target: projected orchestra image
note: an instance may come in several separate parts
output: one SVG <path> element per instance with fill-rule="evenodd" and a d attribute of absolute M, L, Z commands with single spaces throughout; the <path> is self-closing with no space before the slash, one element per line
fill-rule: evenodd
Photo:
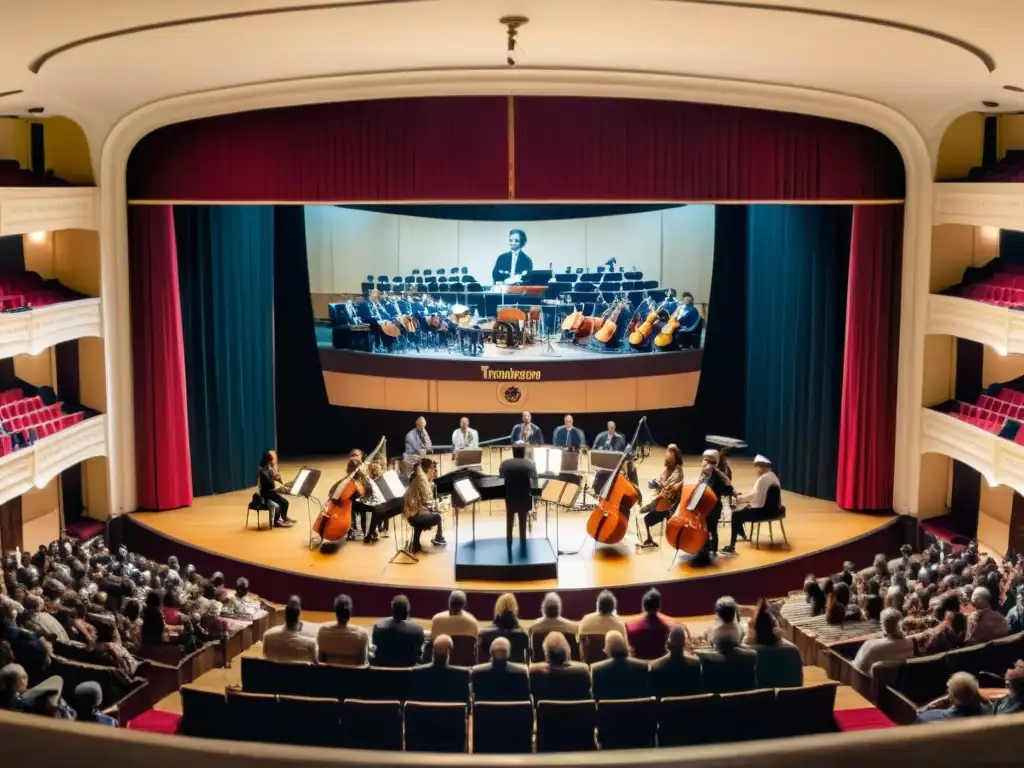
<path fill-rule="evenodd" d="M 660 285 L 658 280 L 645 279 L 645 272 L 619 265 L 615 256 L 593 268 L 568 265 L 556 273 L 552 268 L 538 268 L 526 251 L 528 237 L 525 229 L 513 228 L 508 232 L 508 250 L 498 255 L 490 272 L 490 284 L 481 284 L 468 266 L 413 268 L 408 276 L 368 275 L 361 286 L 362 297 L 329 305 L 334 347 L 380 353 L 419 353 L 454 352 L 473 357 L 500 350 L 507 354 L 516 350 L 554 353 L 553 342 L 575 351 L 598 354 L 666 352 L 701 348 L 704 319 L 691 292 Z"/>

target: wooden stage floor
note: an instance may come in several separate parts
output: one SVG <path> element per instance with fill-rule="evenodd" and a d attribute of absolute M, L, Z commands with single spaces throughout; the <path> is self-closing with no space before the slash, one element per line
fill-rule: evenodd
<path fill-rule="evenodd" d="M 441 589 L 454 587 L 455 530 L 450 513 L 443 522 L 448 545 L 443 548 L 426 547 L 418 563 L 406 563 L 405 558 L 389 563 L 395 552 L 393 537 L 369 545 L 360 541 L 346 542 L 333 552 L 310 551 L 306 504 L 303 499 L 292 499 L 290 515 L 299 522 L 294 527 L 257 531 L 254 520 L 244 529 L 246 507 L 253 489 L 197 499 L 193 507 L 168 512 L 131 514 L 135 521 L 159 533 L 208 552 L 306 576 L 370 584 Z M 557 527 L 561 549 L 574 550 L 583 545 L 579 554 L 560 556 L 558 580 L 514 582 L 515 589 L 582 589 L 673 582 L 692 576 L 719 575 L 776 564 L 837 546 L 889 524 L 891 516 L 872 516 L 842 511 L 834 503 L 783 491 L 787 512 L 786 526 L 790 547 L 768 547 L 767 526 L 763 526 L 761 549 L 740 541 L 737 555 L 720 557 L 709 567 L 696 567 L 681 559 L 672 565 L 673 552 L 667 548 L 637 551 L 633 520 L 625 541 L 613 547 L 596 547 L 584 532 L 588 511 L 562 512 Z M 504 537 L 503 501 L 483 503 L 477 514 L 476 537 Z M 343 473 L 344 459 L 305 462 L 324 471 L 315 495 L 322 499 Z M 652 455 L 637 467 L 645 498 L 650 494 L 645 484 L 660 471 L 663 452 L 654 448 Z M 733 461 L 735 483 L 741 492 L 748 492 L 756 475 L 749 460 Z M 502 590 L 512 583 L 461 580 L 457 586 L 469 590 Z M 699 457 L 687 457 L 684 464 L 686 477 L 692 478 L 698 473 Z M 460 516 L 459 539 L 466 542 L 470 534 L 470 515 Z M 545 518 L 542 506 L 530 536 L 543 536 Z M 294 476 L 300 464 L 282 464 L 282 474 L 287 480 Z M 719 528 L 721 547 L 728 543 L 729 527 Z M 555 536 L 555 517 L 552 513 L 549 531 Z M 494 467 L 498 463 L 497 450 L 492 448 Z M 776 543 L 782 541 L 776 524 Z M 423 535 L 425 545 L 431 534 Z"/>

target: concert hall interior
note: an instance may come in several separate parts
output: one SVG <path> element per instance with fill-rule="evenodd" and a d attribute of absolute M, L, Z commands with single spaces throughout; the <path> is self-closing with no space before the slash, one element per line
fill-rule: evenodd
<path fill-rule="evenodd" d="M 899 611 L 908 627 L 928 614 L 965 644 L 996 601 L 1008 627 L 1024 615 L 1024 308 L 1024 60 L 1018 39 L 1024 4 L 998 1 L 688 0 L 226 0 L 222 3 L 11 1 L 0 51 L 0 551 L 4 564 L 0 658 L 32 648 L 107 686 L 136 679 L 146 710 L 212 670 L 221 704 L 267 694 L 282 711 L 288 691 L 255 691 L 231 660 L 259 655 L 270 623 L 297 625 L 295 595 L 312 627 L 350 596 L 360 627 L 391 615 L 396 594 L 413 601 L 413 624 L 447 611 L 453 590 L 481 620 L 505 616 L 511 593 L 528 626 L 559 599 L 567 617 L 583 618 L 610 589 L 630 622 L 637 611 L 711 629 L 682 643 L 712 641 L 733 608 L 743 626 L 799 645 L 801 668 L 830 678 L 874 715 L 907 724 L 935 708 L 953 672 L 1003 676 L 1010 641 L 933 663 L 926 687 L 912 688 L 933 640 L 909 639 L 876 608 Z M 96 661 L 113 616 L 118 638 L 139 630 L 147 605 L 157 651 L 113 671 Z M 229 632 L 217 611 L 249 588 L 266 621 Z M 6 704 L 20 702 L 21 675 L 0 662 L 0 740 L 11 743 Z M 875 679 L 856 659 L 879 644 L 911 650 Z M 664 752 L 661 764 L 772 761 L 716 748 L 709 758 Z M 780 747 L 774 762 L 845 757 L 840 740 L 823 752 Z M 399 750 L 417 742 L 408 699 L 398 697 Z M 767 675 L 755 721 L 790 688 Z M 198 762 L 233 768 L 243 756 L 195 747 Z M 700 691 L 725 713 L 738 691 Z M 541 708 L 533 707 L 530 749 L 541 750 Z M 33 738 L 74 745 L 50 724 Z M 640 659 L 631 637 L 605 650 Z M 470 660 L 493 664 L 489 644 Z M 595 686 L 589 716 L 603 717 Z"/>

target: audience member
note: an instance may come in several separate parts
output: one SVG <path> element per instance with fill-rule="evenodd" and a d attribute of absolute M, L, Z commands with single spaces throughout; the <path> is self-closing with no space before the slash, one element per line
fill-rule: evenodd
<path fill-rule="evenodd" d="M 502 593 L 495 602 L 493 624 L 480 631 L 479 640 L 479 657 L 487 657 L 492 642 L 499 637 L 504 637 L 509 640 L 511 649 L 509 659 L 517 663 L 523 663 L 527 661 L 528 647 L 528 636 L 519 623 L 519 610 L 517 601 L 513 593 Z"/>
<path fill-rule="evenodd" d="M 993 708 L 981 695 L 977 679 L 968 672 L 956 672 L 949 679 L 947 686 L 947 695 L 918 713 L 917 718 L 918 723 L 932 722 L 956 718 L 973 716 L 992 713 Z"/>
<path fill-rule="evenodd" d="M 51 676 L 34 686 L 29 688 L 29 676 L 24 667 L 13 662 L 0 669 L 0 708 L 30 714 L 36 714 L 56 719 L 71 720 L 76 719 L 76 713 L 61 697 L 64 681 L 58 676 Z"/>
<path fill-rule="evenodd" d="M 685 626 L 681 624 L 675 624 L 670 628 L 666 644 L 667 653 L 650 663 L 649 672 L 651 694 L 659 698 L 695 695 L 701 693 L 701 663 L 698 657 L 688 653 L 688 638 Z"/>
<path fill-rule="evenodd" d="M 92 722 L 109 727 L 118 727 L 118 720 L 100 711 L 103 698 L 102 687 L 96 681 L 86 681 L 77 685 L 74 691 L 73 699 L 78 721 Z"/>
<path fill-rule="evenodd" d="M 958 609 L 946 610 L 942 622 L 937 626 L 929 630 L 912 635 L 909 639 L 914 643 L 914 656 L 926 656 L 950 651 L 964 646 L 966 638 L 967 619 Z"/>
<path fill-rule="evenodd" d="M 804 583 L 804 593 L 805 601 L 811 606 L 811 615 L 816 616 L 824 613 L 826 604 L 826 596 L 821 586 L 813 575 L 809 575 Z"/>
<path fill-rule="evenodd" d="M 743 643 L 757 654 L 757 665 L 758 685 L 762 688 L 798 687 L 803 685 L 803 660 L 799 650 L 795 645 L 782 637 L 782 632 L 765 599 L 760 599 L 757 605 L 753 619 L 748 624 Z"/>
<path fill-rule="evenodd" d="M 712 631 L 709 635 L 713 642 L 711 649 L 699 649 L 697 654 L 701 661 L 703 691 L 708 692 L 720 693 L 752 690 L 757 687 L 757 652 L 740 646 L 740 637 L 729 631 L 716 633 Z M 725 625 L 735 623 L 736 615 L 735 601 L 730 598 L 722 598 L 716 605 L 716 616 Z"/>
<path fill-rule="evenodd" d="M 579 636 L 594 634 L 604 636 L 609 631 L 618 631 L 624 638 L 628 635 L 625 622 L 617 614 L 617 601 L 613 593 L 607 589 L 601 591 L 597 597 L 596 608 L 594 612 L 585 615 L 580 622 L 578 629 Z"/>
<path fill-rule="evenodd" d="M 892 608 L 885 608 L 881 615 L 881 622 L 883 637 L 868 639 L 860 648 L 853 662 L 854 666 L 865 674 L 871 675 L 873 665 L 880 662 L 903 660 L 913 656 L 914 644 L 912 640 L 904 635 L 902 627 L 902 616 L 899 611 Z"/>
<path fill-rule="evenodd" d="M 342 594 L 336 597 L 334 603 L 335 622 L 323 625 L 318 629 L 316 639 L 320 661 L 334 664 L 350 666 L 360 666 L 368 663 L 369 635 L 364 628 L 351 623 L 353 602 L 348 595 Z"/>
<path fill-rule="evenodd" d="M 542 617 L 532 624 L 529 632 L 531 639 L 536 636 L 543 636 L 553 631 L 557 631 L 574 638 L 578 637 L 579 623 L 565 619 L 561 616 L 562 604 L 561 599 L 556 592 L 548 592 L 542 600 Z"/>
<path fill-rule="evenodd" d="M 708 641 L 710 646 L 715 647 L 723 643 L 734 645 L 738 645 L 742 642 L 743 634 L 738 622 L 738 610 L 735 600 L 729 596 L 725 596 L 716 601 L 714 622 L 708 633 Z"/>
<path fill-rule="evenodd" d="M 1024 585 L 1019 585 L 1014 589 L 1015 597 L 1015 603 L 1007 613 L 1008 627 L 1009 634 L 1016 634 L 1024 631 Z"/>
<path fill-rule="evenodd" d="M 654 660 L 662 655 L 671 622 L 669 618 L 660 613 L 661 599 L 660 591 L 652 587 L 644 595 L 642 600 L 643 616 L 627 623 L 627 633 L 629 642 L 637 659 Z"/>
<path fill-rule="evenodd" d="M 582 700 L 591 698 L 591 681 L 588 667 L 582 663 L 570 661 L 570 648 L 565 636 L 558 632 L 552 632 L 546 636 L 543 645 L 545 661 L 531 664 L 529 668 L 529 677 L 532 695 L 535 702 L 547 700 Z"/>
<path fill-rule="evenodd" d="M 606 634 L 604 651 L 607 658 L 591 666 L 594 700 L 608 700 L 642 698 L 650 696 L 649 668 L 646 662 L 629 656 L 629 648 L 623 635 L 614 629 Z"/>
<path fill-rule="evenodd" d="M 827 599 L 825 613 L 827 623 L 834 625 L 840 625 L 848 621 L 855 621 L 862 618 L 859 608 L 850 604 L 851 596 L 851 589 L 844 581 L 834 585 Z"/>
<path fill-rule="evenodd" d="M 983 587 L 976 587 L 972 593 L 971 602 L 975 609 L 968 618 L 966 640 L 967 644 L 976 644 L 1006 636 L 1009 632 L 1009 626 L 1007 618 L 992 608 L 993 598 L 989 590 Z"/>
<path fill-rule="evenodd" d="M 21 624 L 25 628 L 52 642 L 56 641 L 66 643 L 70 641 L 65 629 L 56 618 L 45 610 L 43 598 L 36 595 L 30 595 L 25 598 L 24 611 L 21 616 Z"/>
<path fill-rule="evenodd" d="M 1011 714 L 1017 714 L 1024 711 L 1024 660 L 1018 660 L 1013 667 L 1006 671 L 1005 678 L 1008 693 L 996 703 L 995 710 L 996 715 Z"/>
<path fill-rule="evenodd" d="M 432 658 L 429 663 L 416 667 L 410 672 L 409 685 L 410 698 L 415 701 L 436 702 L 466 702 L 469 695 L 469 684 L 470 674 L 468 669 L 449 665 L 450 656 L 453 646 L 452 638 L 444 633 L 435 637 L 432 644 Z"/>
<path fill-rule="evenodd" d="M 511 645 L 507 637 L 496 637 L 490 646 L 490 661 L 473 667 L 471 675 L 474 701 L 530 701 L 530 683 L 528 675 L 528 669 L 525 665 L 509 662 Z"/>
<path fill-rule="evenodd" d="M 266 658 L 277 661 L 292 661 L 317 662 L 317 646 L 315 637 L 303 633 L 303 623 L 300 618 L 301 614 L 301 602 L 299 596 L 292 596 L 288 601 L 285 608 L 285 623 L 281 626 L 270 628 L 263 636 L 263 653 Z"/>
<path fill-rule="evenodd" d="M 372 633 L 372 641 L 375 648 L 373 664 L 377 666 L 392 667 L 410 667 L 419 663 L 424 641 L 424 629 L 410 619 L 411 607 L 408 598 L 404 595 L 398 595 L 391 600 L 392 616 L 374 625 Z"/>
<path fill-rule="evenodd" d="M 476 618 L 465 609 L 467 602 L 466 594 L 461 590 L 454 590 L 449 594 L 448 610 L 435 614 L 431 623 L 431 636 L 437 636 L 443 634 L 451 636 L 467 636 L 476 638 L 479 634 L 479 627 Z"/>

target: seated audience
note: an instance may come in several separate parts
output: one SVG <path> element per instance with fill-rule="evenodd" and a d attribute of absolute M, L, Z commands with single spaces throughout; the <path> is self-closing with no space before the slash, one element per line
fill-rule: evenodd
<path fill-rule="evenodd" d="M 667 617 L 660 613 L 661 599 L 660 593 L 657 589 L 653 588 L 646 592 L 642 599 L 643 615 L 627 623 L 627 633 L 629 642 L 637 659 L 652 660 L 661 656 L 663 651 L 670 626 L 673 622 Z"/>
<path fill-rule="evenodd" d="M 860 620 L 862 616 L 858 607 L 850 604 L 851 594 L 850 588 L 844 581 L 833 585 L 832 590 L 827 599 L 825 611 L 827 624 L 840 625 L 848 621 Z"/>
<path fill-rule="evenodd" d="M 490 644 L 490 661 L 474 666 L 471 673 L 473 697 L 475 701 L 528 701 L 530 697 L 530 683 L 528 675 L 528 668 L 524 665 L 510 662 L 511 643 L 504 637 L 498 637 Z"/>
<path fill-rule="evenodd" d="M 1017 714 L 1024 711 L 1024 660 L 1018 660 L 1013 667 L 1007 670 L 1005 674 L 1005 679 L 1007 687 L 1007 695 L 1003 697 L 996 703 L 995 710 L 996 715 L 1011 714 Z"/>
<path fill-rule="evenodd" d="M 727 596 L 716 601 L 714 622 L 708 633 L 708 644 L 714 648 L 721 644 L 738 645 L 742 642 L 743 634 L 738 622 L 738 608 L 734 599 Z"/>
<path fill-rule="evenodd" d="M 565 619 L 561 616 L 562 604 L 561 599 L 556 592 L 548 592 L 542 600 L 542 618 L 538 619 L 530 628 L 529 633 L 532 642 L 534 636 L 543 636 L 552 631 L 558 631 L 568 636 L 577 637 L 579 630 L 579 623 Z"/>
<path fill-rule="evenodd" d="M 391 600 L 392 616 L 374 625 L 372 632 L 372 642 L 375 647 L 373 662 L 375 666 L 394 667 L 411 667 L 419 662 L 424 642 L 424 629 L 410 619 L 411 607 L 409 600 L 405 595 L 398 595 Z"/>
<path fill-rule="evenodd" d="M 914 644 L 912 640 L 904 635 L 902 627 L 902 616 L 899 611 L 891 608 L 885 608 L 881 616 L 881 622 L 883 637 L 869 639 L 860 647 L 852 665 L 865 674 L 871 675 L 873 665 L 880 662 L 904 660 L 913 656 Z"/>
<path fill-rule="evenodd" d="M 913 635 L 909 638 L 914 643 L 914 656 L 926 656 L 950 651 L 964 646 L 966 640 L 967 618 L 958 610 L 946 610 L 942 622 L 934 628 Z"/>
<path fill-rule="evenodd" d="M 481 657 L 489 654 L 490 645 L 497 637 L 504 637 L 509 640 L 511 649 L 509 659 L 517 663 L 525 663 L 528 655 L 528 635 L 520 625 L 518 615 L 519 609 L 514 593 L 502 593 L 495 602 L 493 624 L 480 631 L 478 646 Z"/>
<path fill-rule="evenodd" d="M 804 592 L 805 600 L 811 607 L 811 615 L 814 616 L 824 613 L 826 604 L 826 596 L 821 586 L 812 574 L 804 581 Z"/>
<path fill-rule="evenodd" d="M 476 638 L 479 634 L 479 627 L 476 618 L 465 609 L 467 602 L 466 594 L 461 590 L 454 590 L 449 594 L 448 610 L 435 614 L 432 620 L 430 632 L 433 637 L 443 634 L 451 636 L 468 636 Z"/>
<path fill-rule="evenodd" d="M 409 685 L 410 699 L 417 701 L 466 703 L 469 691 L 469 669 L 449 665 L 450 656 L 453 646 L 453 642 L 450 636 L 443 634 L 433 638 L 431 662 L 416 667 L 410 672 Z"/>
<path fill-rule="evenodd" d="M 598 596 L 596 604 L 596 611 L 585 615 L 580 622 L 578 629 L 579 636 L 594 634 L 604 636 L 609 631 L 618 631 L 624 638 L 628 635 L 626 625 L 617 614 L 617 601 L 613 593 L 608 590 L 602 590 Z"/>
<path fill-rule="evenodd" d="M 757 688 L 757 653 L 751 649 L 740 646 L 738 637 L 733 633 L 727 631 L 719 633 L 709 633 L 712 644 L 711 650 L 698 650 L 697 654 L 701 662 L 703 691 L 715 693 L 738 692 Z M 732 598 L 721 598 L 716 605 L 716 617 L 726 625 L 735 622 L 736 606 Z"/>
<path fill-rule="evenodd" d="M 695 695 L 701 693 L 701 663 L 698 657 L 689 653 L 687 632 L 684 625 L 676 624 L 670 628 L 666 644 L 667 654 L 649 663 L 650 693 L 658 698 Z"/>
<path fill-rule="evenodd" d="M 277 661 L 317 662 L 317 646 L 315 637 L 303 633 L 303 623 L 300 618 L 301 614 L 301 602 L 298 596 L 292 596 L 288 601 L 285 608 L 285 624 L 267 630 L 263 638 L 263 654 L 265 658 Z"/>
<path fill-rule="evenodd" d="M 1015 603 L 1007 613 L 1008 627 L 1009 634 L 1016 634 L 1024 631 L 1024 585 L 1018 585 L 1015 589 Z"/>
<path fill-rule="evenodd" d="M 29 687 L 29 677 L 24 667 L 14 662 L 0 669 L 0 708 L 28 714 L 35 714 L 62 720 L 76 720 L 76 712 L 62 699 L 63 681 L 59 676 L 50 676 L 35 686 Z"/>
<path fill-rule="evenodd" d="M 950 677 L 947 686 L 947 697 L 944 697 L 918 713 L 916 722 L 923 723 L 992 713 L 993 707 L 981 696 L 977 679 L 968 672 L 957 672 Z"/>
<path fill-rule="evenodd" d="M 782 637 L 782 632 L 765 599 L 761 599 L 756 607 L 754 617 L 748 624 L 743 643 L 757 654 L 757 674 L 759 688 L 799 687 L 803 685 L 803 660 L 799 650 L 795 645 Z"/>
<path fill-rule="evenodd" d="M 24 602 L 24 611 L 21 615 L 20 620 L 23 627 L 52 642 L 56 641 L 64 643 L 69 642 L 68 634 L 57 618 L 45 610 L 43 598 L 37 595 L 28 595 Z"/>
<path fill-rule="evenodd" d="M 972 593 L 971 602 L 975 609 L 968 619 L 966 640 L 967 644 L 976 644 L 1007 636 L 1009 632 L 1009 626 L 1007 618 L 992 608 L 993 597 L 989 590 L 983 587 L 976 587 Z"/>
<path fill-rule="evenodd" d="M 316 641 L 318 649 L 319 661 L 346 666 L 360 666 L 368 663 L 369 635 L 364 628 L 350 623 L 352 615 L 352 600 L 348 595 L 342 594 L 336 597 L 334 603 L 335 622 L 322 625 L 317 632 Z"/>
<path fill-rule="evenodd" d="M 535 702 L 547 700 L 583 700 L 591 698 L 591 683 L 589 669 L 583 663 L 570 661 L 570 648 L 565 636 L 557 632 L 553 632 L 546 635 L 543 646 L 546 661 L 530 664 L 529 675 L 532 696 Z"/>
<path fill-rule="evenodd" d="M 85 681 L 75 687 L 73 698 L 78 720 L 91 722 L 110 727 L 118 727 L 118 721 L 114 718 L 101 712 L 100 708 L 102 704 L 103 694 L 101 686 L 96 681 Z"/>
<path fill-rule="evenodd" d="M 629 649 L 625 639 L 619 631 L 611 630 L 606 634 L 604 651 L 607 658 L 590 666 L 594 700 L 607 700 L 640 698 L 650 696 L 649 674 L 648 664 L 641 660 L 629 657 Z"/>
<path fill-rule="evenodd" d="M 862 608 L 866 618 L 871 620 L 880 621 L 881 613 L 885 606 L 884 601 L 880 593 L 881 582 L 876 579 L 871 579 L 866 584 L 866 592 L 862 600 Z"/>

